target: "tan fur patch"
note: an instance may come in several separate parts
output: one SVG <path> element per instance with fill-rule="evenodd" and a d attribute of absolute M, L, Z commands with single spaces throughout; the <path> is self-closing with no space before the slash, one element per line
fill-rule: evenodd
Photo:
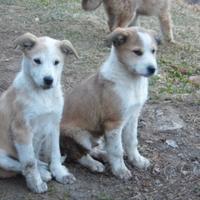
<path fill-rule="evenodd" d="M 80 130 L 79 133 L 86 131 L 90 133 L 92 137 L 98 138 L 104 134 L 105 132 L 118 126 L 121 120 L 121 112 L 119 109 L 120 100 L 116 94 L 112 91 L 113 84 L 112 82 L 105 80 L 101 77 L 99 73 L 98 73 L 93 76 L 77 87 L 70 92 L 66 93 L 64 112 L 62 121 L 61 126 L 61 130 L 62 138 L 66 137 L 66 145 L 68 144 L 67 140 L 70 136 L 70 141 L 74 138 L 78 139 L 72 134 L 77 134 L 76 127 Z M 82 156 L 86 151 L 80 151 Z M 80 144 L 80 141 L 76 141 L 77 144 Z M 74 126 L 74 131 L 72 130 Z M 80 158 L 80 155 L 77 157 Z"/>
<path fill-rule="evenodd" d="M 113 83 L 102 79 L 102 77 L 99 77 L 99 74 L 95 74 L 97 75 L 91 77 L 86 81 L 82 84 L 77 87 L 72 91 L 66 94 L 64 113 L 62 122 L 62 126 L 65 126 L 65 124 L 71 124 L 71 127 L 78 127 L 100 136 L 104 134 L 105 124 L 108 121 L 116 121 L 120 120 L 120 111 L 118 110 L 119 98 L 114 98 L 116 95 L 112 90 Z"/>
<path fill-rule="evenodd" d="M 20 95 L 20 98 L 23 98 L 24 95 L 25 94 L 19 94 L 14 87 L 11 86 L 7 91 L 2 94 L 0 101 L 0 128 L 1 126 L 0 135 L 1 138 L 0 143 L 0 149 L 2 149 L 10 156 L 17 158 L 17 156 L 13 141 L 14 140 L 18 142 L 18 143 L 25 144 L 29 142 L 31 138 L 30 133 L 24 119 L 23 114 L 23 105 L 19 104 L 17 100 L 17 95 Z M 25 100 L 27 98 L 25 97 L 24 97 Z M 23 101 L 26 102 L 26 100 Z"/>
<path fill-rule="evenodd" d="M 0 149 L 2 149 L 10 155 L 16 158 L 16 152 L 13 146 L 12 137 L 10 130 L 10 125 L 12 120 L 14 116 L 14 114 L 12 110 L 13 106 L 13 102 L 16 98 L 16 92 L 13 87 L 10 87 L 8 90 L 3 93 L 0 99 L 0 127 L 1 127 L 0 131 L 0 135 L 1 139 L 0 142 Z"/>

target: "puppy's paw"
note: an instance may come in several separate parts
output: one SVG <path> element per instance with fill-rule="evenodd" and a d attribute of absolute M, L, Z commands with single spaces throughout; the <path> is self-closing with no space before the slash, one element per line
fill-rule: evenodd
<path fill-rule="evenodd" d="M 62 184 L 70 184 L 74 183 L 76 179 L 75 178 L 71 173 L 69 173 L 66 167 L 62 165 L 55 165 L 50 166 L 50 167 L 53 177 L 55 177 L 56 181 Z"/>
<path fill-rule="evenodd" d="M 105 166 L 101 163 L 97 161 L 94 163 L 93 164 L 90 168 L 93 172 L 97 172 L 101 173 L 104 172 L 105 168 Z"/>
<path fill-rule="evenodd" d="M 52 178 L 50 171 L 48 169 L 48 165 L 39 165 L 38 167 L 41 177 L 44 182 L 49 182 Z"/>
<path fill-rule="evenodd" d="M 59 182 L 63 184 L 73 184 L 76 180 L 76 178 L 72 175 L 74 174 L 69 173 L 68 174 L 64 176 L 59 178 L 59 180 L 56 180 Z"/>
<path fill-rule="evenodd" d="M 130 170 L 129 170 L 126 168 L 124 169 L 113 170 L 113 174 L 118 177 L 118 178 L 126 181 L 127 180 L 131 179 L 132 178 L 132 174 L 131 174 Z"/>
<path fill-rule="evenodd" d="M 43 193 L 47 191 L 48 189 L 47 184 L 45 182 L 41 181 L 37 182 L 37 183 L 34 181 L 30 182 L 27 182 L 27 185 L 30 190 L 35 193 Z"/>
<path fill-rule="evenodd" d="M 134 159 L 131 161 L 133 165 L 140 169 L 145 169 L 146 170 L 150 165 L 150 161 L 146 158 L 140 155 L 138 156 Z"/>
<path fill-rule="evenodd" d="M 169 39 L 167 42 L 170 44 L 176 44 L 177 42 L 173 39 Z"/>
<path fill-rule="evenodd" d="M 40 171 L 39 169 L 41 177 L 44 182 L 49 182 L 52 178 L 50 171 L 43 169 L 41 169 Z"/>

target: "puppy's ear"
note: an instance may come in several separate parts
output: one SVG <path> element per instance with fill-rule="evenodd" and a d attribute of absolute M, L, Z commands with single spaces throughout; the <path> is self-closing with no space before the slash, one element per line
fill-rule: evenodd
<path fill-rule="evenodd" d="M 124 42 L 125 44 L 128 38 L 128 33 L 120 28 L 116 28 L 118 29 L 115 29 L 112 33 L 107 36 L 107 40 L 110 44 L 111 43 L 116 47 L 117 47 L 124 44 Z"/>
<path fill-rule="evenodd" d="M 92 11 L 98 8 L 101 4 L 103 0 L 82 0 L 82 8 L 86 11 Z"/>
<path fill-rule="evenodd" d="M 78 54 L 74 47 L 73 46 L 70 41 L 66 40 L 62 40 L 64 41 L 61 41 L 60 47 L 62 52 L 66 55 L 72 54 L 75 55 L 76 58 L 79 58 Z"/>
<path fill-rule="evenodd" d="M 162 41 L 161 42 L 161 38 L 156 31 L 152 30 L 148 30 L 148 33 L 153 37 L 156 42 L 157 45 L 161 45 Z"/>
<path fill-rule="evenodd" d="M 14 48 L 18 48 L 24 52 L 27 50 L 31 50 L 35 45 L 37 40 L 37 37 L 34 35 L 30 33 L 25 33 L 25 34 L 17 38 L 14 42 Z"/>

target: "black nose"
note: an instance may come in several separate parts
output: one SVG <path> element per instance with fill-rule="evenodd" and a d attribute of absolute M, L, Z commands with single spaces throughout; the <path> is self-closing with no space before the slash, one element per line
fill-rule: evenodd
<path fill-rule="evenodd" d="M 150 65 L 150 66 L 147 67 L 147 70 L 149 75 L 153 75 L 154 74 L 156 70 L 155 67 Z"/>
<path fill-rule="evenodd" d="M 44 77 L 43 81 L 44 79 L 44 84 L 47 86 L 51 86 L 53 83 L 53 78 L 51 76 L 48 76 Z"/>

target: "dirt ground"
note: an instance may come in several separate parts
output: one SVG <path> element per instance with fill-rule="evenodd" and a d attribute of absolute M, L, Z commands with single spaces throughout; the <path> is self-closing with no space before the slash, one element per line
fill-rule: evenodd
<path fill-rule="evenodd" d="M 200 14 L 198 6 L 188 6 L 180 0 L 172 4 L 172 16 L 174 23 L 175 38 L 178 43 L 174 45 L 163 45 L 159 47 L 158 58 L 160 69 L 159 75 L 150 80 L 150 97 L 144 109 L 139 122 L 140 151 L 151 160 L 152 166 L 146 171 L 141 171 L 128 165 L 134 175 L 131 181 L 123 182 L 113 177 L 108 166 L 105 174 L 98 174 L 92 173 L 77 164 L 68 163 L 69 170 L 77 177 L 76 183 L 64 186 L 53 181 L 49 182 L 49 190 L 46 194 L 38 195 L 29 192 L 22 177 L 0 180 L 0 200 L 48 200 L 72 200 L 119 200 L 131 199 L 138 200 L 195 200 L 200 199 L 200 87 L 189 82 L 189 77 L 193 75 L 200 75 Z M 64 89 L 72 87 L 95 71 L 101 64 L 109 53 L 109 49 L 105 44 L 105 37 L 108 32 L 105 15 L 102 8 L 90 13 L 82 11 L 80 5 L 80 0 L 62 0 L 58 1 L 42 0 L 20 0 L 0 0 L 0 94 L 4 91 L 12 81 L 20 66 L 21 52 L 13 50 L 13 41 L 16 37 L 25 32 L 31 32 L 37 35 L 47 35 L 60 39 L 69 39 L 74 45 L 80 55 L 80 59 L 76 60 L 72 57 L 67 60 L 63 75 L 63 83 Z M 159 30 L 156 18 L 141 18 L 141 25 Z"/>

